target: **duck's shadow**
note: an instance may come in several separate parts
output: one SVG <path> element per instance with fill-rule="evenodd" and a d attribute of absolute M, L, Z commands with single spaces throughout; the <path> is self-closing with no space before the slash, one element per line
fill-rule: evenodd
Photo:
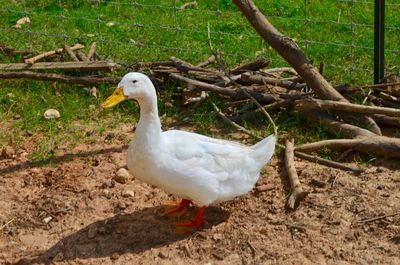
<path fill-rule="evenodd" d="M 14 264 L 48 264 L 61 259 L 65 261 L 79 259 L 83 259 L 109 257 L 115 253 L 122 255 L 125 253 L 140 253 L 152 248 L 159 248 L 181 240 L 192 235 L 176 235 L 174 231 L 173 224 L 176 219 L 169 219 L 162 217 L 158 214 L 160 207 L 152 207 L 139 210 L 129 214 L 119 215 L 106 219 L 94 222 L 62 239 L 49 249 L 37 255 L 32 259 L 22 259 Z M 207 230 L 211 227 L 225 221 L 229 218 L 229 213 L 217 207 L 208 207 L 206 213 L 207 224 L 203 226 L 201 230 Z"/>

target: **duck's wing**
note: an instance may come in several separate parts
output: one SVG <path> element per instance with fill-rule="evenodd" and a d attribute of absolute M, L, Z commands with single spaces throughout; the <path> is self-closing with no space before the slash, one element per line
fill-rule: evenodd
<path fill-rule="evenodd" d="M 176 167 L 182 170 L 189 170 L 195 174 L 200 174 L 207 175 L 211 174 L 220 181 L 224 181 L 231 175 L 237 171 L 251 171 L 258 170 L 249 155 L 255 150 L 250 146 L 243 145 L 238 143 L 209 137 L 193 133 L 176 130 L 172 130 L 163 133 L 163 138 L 166 144 L 167 152 L 169 156 L 173 158 Z M 199 173 L 194 173 L 195 171 Z"/>

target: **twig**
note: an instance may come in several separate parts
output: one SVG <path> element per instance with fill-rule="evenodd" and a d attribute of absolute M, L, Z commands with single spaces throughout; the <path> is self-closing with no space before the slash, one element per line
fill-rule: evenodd
<path fill-rule="evenodd" d="M 243 92 L 257 107 L 261 109 L 261 111 L 267 118 L 271 125 L 272 125 L 275 137 L 278 138 L 277 129 L 275 124 L 273 120 L 269 114 L 257 100 L 247 91 L 234 80 L 231 77 L 227 69 L 220 60 L 220 58 L 219 53 L 215 52 L 212 45 L 211 38 L 210 26 L 208 23 L 208 41 L 211 52 L 214 53 L 217 62 L 222 70 L 224 70 L 225 74 L 230 80 L 232 84 Z"/>
<path fill-rule="evenodd" d="M 27 71 L 20 72 L 0 72 L 0 79 L 20 79 L 20 78 L 45 81 L 55 81 L 85 85 L 113 84 L 116 85 L 122 79 L 119 77 L 86 77 L 70 76 L 58 74 L 50 73 L 38 73 Z"/>
<path fill-rule="evenodd" d="M 313 155 L 311 155 L 297 151 L 294 152 L 294 153 L 296 157 L 298 157 L 312 162 L 330 167 L 331 167 L 347 171 L 350 171 L 354 173 L 355 174 L 359 174 L 363 172 L 363 170 L 358 168 L 356 168 L 349 166 L 333 161 L 329 160 Z"/>
<path fill-rule="evenodd" d="M 278 79 L 280 78 L 275 78 L 265 77 L 260 75 L 256 75 L 249 73 L 245 73 L 241 75 L 241 81 L 251 83 L 262 84 L 266 85 L 267 84 L 284 87 L 289 89 L 293 89 L 300 90 L 305 88 L 306 86 L 305 84 L 293 82 L 293 81 Z"/>
<path fill-rule="evenodd" d="M 273 103 L 267 105 L 262 108 L 266 110 L 266 111 L 270 111 L 276 109 L 289 106 L 292 105 L 293 101 L 294 100 L 288 99 L 287 100 L 283 100 L 277 101 Z M 239 114 L 231 118 L 233 121 L 238 122 L 239 122 L 248 118 L 258 112 L 261 112 L 261 110 L 262 109 L 258 108 L 256 110 L 243 113 L 244 114 Z"/>
<path fill-rule="evenodd" d="M 31 58 L 25 60 L 25 63 L 32 64 L 33 64 L 37 61 L 42 59 L 45 58 L 52 56 L 56 54 L 60 54 L 64 52 L 64 49 L 62 48 L 52 51 L 50 51 L 43 53 Z M 70 48 L 72 49 L 70 50 L 74 50 L 83 49 L 84 47 L 84 46 L 80 44 L 76 44 Z"/>
<path fill-rule="evenodd" d="M 288 199 L 287 204 L 287 205 L 290 209 L 294 209 L 299 205 L 300 201 L 304 199 L 307 196 L 308 192 L 303 191 L 303 189 L 299 180 L 298 175 L 296 169 L 294 165 L 294 140 L 292 139 L 291 141 L 287 140 L 285 146 L 285 166 L 286 170 L 290 183 L 292 192 Z"/>
<path fill-rule="evenodd" d="M 243 73 L 249 71 L 257 71 L 268 66 L 269 65 L 271 61 L 263 59 L 259 59 L 246 63 L 242 64 L 231 70 L 231 74 L 235 75 Z"/>
<path fill-rule="evenodd" d="M 87 55 L 88 60 L 91 60 L 94 55 L 96 51 L 96 42 L 93 42 L 91 45 Z"/>
<path fill-rule="evenodd" d="M 69 55 L 69 56 L 73 61 L 78 62 L 79 60 L 72 50 L 71 47 L 65 44 L 63 46 L 64 51 Z"/>
<path fill-rule="evenodd" d="M 14 221 L 14 218 L 13 218 L 6 223 L 0 227 L 0 231 L 3 229 L 12 222 Z"/>
<path fill-rule="evenodd" d="M 364 224 L 371 222 L 373 222 L 379 220 L 384 219 L 388 217 L 392 217 L 396 216 L 400 214 L 400 212 L 396 212 L 398 213 L 389 214 L 375 217 L 367 219 L 362 219 L 358 221 L 359 223 Z"/>
<path fill-rule="evenodd" d="M 216 56 L 212 55 L 210 57 L 205 60 L 205 61 L 200 63 L 196 65 L 196 67 L 200 67 L 203 68 L 211 64 L 214 64 L 215 62 L 215 57 Z"/>
<path fill-rule="evenodd" d="M 80 61 L 88 61 L 90 60 L 86 57 L 87 56 L 80 51 L 78 51 L 77 50 L 76 55 Z"/>
<path fill-rule="evenodd" d="M 227 118 L 225 114 L 221 112 L 219 108 L 216 106 L 214 102 L 211 102 L 214 109 L 217 113 L 224 121 L 228 123 L 234 127 L 247 134 L 259 140 L 265 139 L 255 134 L 241 126 L 234 122 L 228 118 Z"/>
<path fill-rule="evenodd" d="M 335 101 L 314 99 L 303 99 L 294 101 L 294 106 L 295 110 L 323 109 L 324 110 L 337 110 L 351 112 L 355 112 L 367 114 L 382 114 L 390 116 L 400 116 L 400 109 L 390 108 L 384 107 L 370 106 L 354 104 L 346 102 Z"/>
<path fill-rule="evenodd" d="M 110 71 L 119 66 L 115 63 L 104 61 L 99 61 L 81 62 L 40 62 L 33 64 L 24 63 L 20 63 L 0 64 L 0 70 L 8 71 L 21 70 L 66 70 L 93 71 Z"/>
<path fill-rule="evenodd" d="M 16 54 L 22 55 L 26 55 L 34 53 L 31 51 L 23 51 L 15 50 L 14 48 L 8 47 L 4 45 L 0 44 L 0 52 L 6 55 L 18 55 Z"/>

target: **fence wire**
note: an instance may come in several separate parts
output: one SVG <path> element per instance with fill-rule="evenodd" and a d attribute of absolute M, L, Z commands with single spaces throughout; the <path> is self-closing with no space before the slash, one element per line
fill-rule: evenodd
<path fill-rule="evenodd" d="M 139 61 L 152 61 L 161 60 L 174 56 L 193 62 L 201 61 L 210 55 L 207 43 L 207 24 L 211 25 L 211 37 L 214 44 L 224 55 L 229 64 L 234 64 L 260 56 L 271 58 L 273 66 L 282 66 L 286 63 L 270 48 L 264 43 L 237 9 L 229 0 L 211 1 L 147 0 L 138 1 L 96 0 L 65 1 L 57 0 L 29 0 L 24 1 L 1 1 L 0 14 L 0 43 L 22 49 L 41 51 L 54 49 L 65 43 L 72 44 L 79 42 L 87 46 L 96 41 L 101 54 L 117 62 L 125 64 L 133 64 Z M 347 82 L 364 83 L 371 82 L 373 78 L 373 37 L 374 1 L 352 0 L 343 0 L 321 1 L 313 0 L 265 1 L 254 1 L 275 27 L 284 34 L 294 38 L 314 64 L 324 63 L 324 74 L 337 83 Z M 400 73 L 400 0 L 386 2 L 386 45 L 385 56 L 387 73 Z M 30 22 L 15 29 L 15 24 L 21 17 L 29 17 Z"/>

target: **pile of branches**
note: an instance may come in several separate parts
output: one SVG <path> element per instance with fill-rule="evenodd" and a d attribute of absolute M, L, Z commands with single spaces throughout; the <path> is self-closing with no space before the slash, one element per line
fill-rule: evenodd
<path fill-rule="evenodd" d="M 96 43 L 92 43 L 87 53 L 83 53 L 84 45 L 78 43 L 72 46 L 64 44 L 62 48 L 45 52 L 35 55 L 34 51 L 20 51 L 0 44 L 0 52 L 6 56 L 14 57 L 22 56 L 23 62 L 9 63 L 0 64 L 0 79 L 29 79 L 45 81 L 56 81 L 89 86 L 101 84 L 113 84 L 117 83 L 119 79 L 111 77 L 104 77 L 97 75 L 93 75 L 94 72 L 109 72 L 118 67 L 118 65 L 110 61 L 106 60 L 96 52 Z M 59 71 L 72 72 L 80 72 L 91 73 L 91 75 L 80 76 L 60 74 Z M 49 71 L 55 71 L 58 73 L 49 73 Z M 45 73 L 39 71 L 47 71 Z"/>
<path fill-rule="evenodd" d="M 153 65 L 152 70 L 158 79 L 179 81 L 186 85 L 183 94 L 187 103 L 202 102 L 211 93 L 218 95 L 239 107 L 237 112 L 228 117 L 218 109 L 216 109 L 223 119 L 243 131 L 250 133 L 237 123 L 256 112 L 286 107 L 291 107 L 302 115 L 306 120 L 323 125 L 336 135 L 341 135 L 344 139 L 337 139 L 327 140 L 295 146 L 293 141 L 287 141 L 285 147 L 286 168 L 293 191 L 288 203 L 289 208 L 294 208 L 306 194 L 301 187 L 294 165 L 294 155 L 298 157 L 333 167 L 351 171 L 356 174 L 362 173 L 361 169 L 340 163 L 350 152 L 358 152 L 377 157 L 400 159 L 400 138 L 383 136 L 380 125 L 400 127 L 400 81 L 397 76 L 387 76 L 386 83 L 364 87 L 350 88 L 344 86 L 334 87 L 322 76 L 322 67 L 318 69 L 312 65 L 292 39 L 281 34 L 262 14 L 251 0 L 234 0 L 235 3 L 264 40 L 282 56 L 292 67 L 264 69 L 269 65 L 269 61 L 261 59 L 244 64 L 228 71 L 220 67 L 214 68 L 208 67 L 217 61 L 218 53 L 211 57 L 202 63 L 194 65 L 173 57 L 167 62 L 161 62 Z M 327 160 L 312 154 L 323 148 L 343 152 L 338 161 Z M 362 105 L 350 101 L 352 95 L 365 89 L 369 90 Z M 250 104 L 249 95 L 260 103 L 260 107 L 253 109 L 254 105 Z"/>

